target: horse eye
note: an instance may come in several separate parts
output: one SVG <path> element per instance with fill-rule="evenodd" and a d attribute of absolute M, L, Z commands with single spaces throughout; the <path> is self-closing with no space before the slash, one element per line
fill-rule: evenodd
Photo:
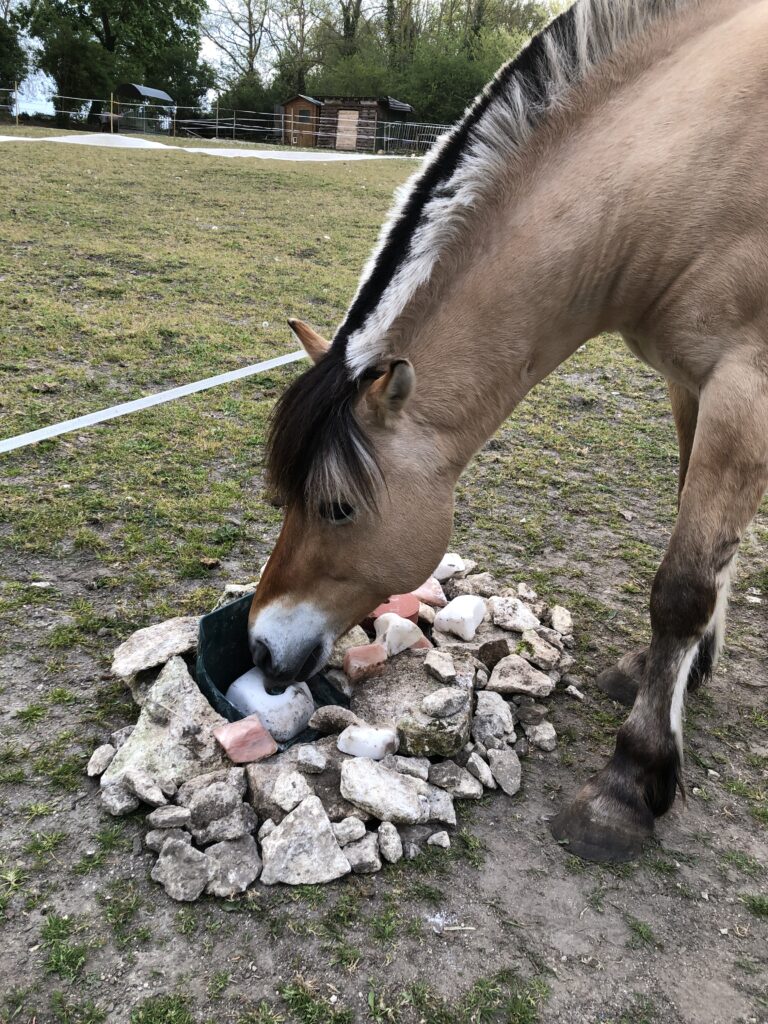
<path fill-rule="evenodd" d="M 324 520 L 335 523 L 342 523 L 351 520 L 354 516 L 354 508 L 345 502 L 333 502 L 325 504 L 320 507 L 320 515 Z"/>

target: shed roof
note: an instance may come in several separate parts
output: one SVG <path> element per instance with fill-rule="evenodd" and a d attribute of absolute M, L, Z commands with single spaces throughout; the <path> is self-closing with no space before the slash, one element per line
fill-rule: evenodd
<path fill-rule="evenodd" d="M 414 109 L 413 106 L 390 96 L 386 96 L 381 102 L 387 105 L 390 110 L 406 113 L 413 113 Z"/>
<path fill-rule="evenodd" d="M 303 100 L 319 107 L 323 106 L 323 102 L 321 100 L 302 94 L 297 94 L 284 101 L 284 106 L 296 100 Z"/>
<path fill-rule="evenodd" d="M 118 95 L 129 96 L 140 99 L 149 99 L 158 100 L 166 104 L 174 104 L 175 101 L 165 91 L 131 83 L 126 83 L 118 86 L 116 91 Z"/>

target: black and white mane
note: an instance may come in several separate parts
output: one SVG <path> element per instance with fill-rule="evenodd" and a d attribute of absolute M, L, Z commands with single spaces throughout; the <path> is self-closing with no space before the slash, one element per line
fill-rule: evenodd
<path fill-rule="evenodd" d="M 615 55 L 621 46 L 639 37 L 656 19 L 671 15 L 696 0 L 579 0 L 568 10 L 554 20 L 496 75 L 455 126 L 438 141 L 418 173 L 403 187 L 364 272 L 356 294 L 326 356 L 290 386 L 276 405 L 269 436 L 267 473 L 270 486 L 282 501 L 300 503 L 313 512 L 322 504 L 341 501 L 357 507 L 371 504 L 378 471 L 373 450 L 354 413 L 359 391 L 386 359 L 388 331 L 419 288 L 428 282 L 447 247 L 454 242 L 471 209 L 511 167 L 544 117 L 563 105 L 572 89 L 585 79 L 591 69 Z"/>

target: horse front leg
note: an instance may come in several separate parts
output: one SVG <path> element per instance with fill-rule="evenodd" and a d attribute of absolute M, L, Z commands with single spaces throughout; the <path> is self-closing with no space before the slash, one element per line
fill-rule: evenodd
<path fill-rule="evenodd" d="M 730 574 L 741 537 L 755 513 L 768 483 L 768 379 L 760 370 L 760 353 L 746 352 L 743 360 L 717 369 L 702 392 L 694 444 L 681 497 L 678 520 L 666 554 L 653 583 L 650 606 L 652 637 L 642 670 L 642 680 L 633 709 L 618 734 L 614 754 L 604 768 L 577 792 L 576 798 L 551 821 L 552 833 L 574 853 L 592 860 L 625 860 L 636 856 L 653 829 L 654 819 L 670 809 L 678 784 L 682 787 L 683 713 L 685 692 L 691 673 L 705 668 L 718 644 L 727 599 Z"/>

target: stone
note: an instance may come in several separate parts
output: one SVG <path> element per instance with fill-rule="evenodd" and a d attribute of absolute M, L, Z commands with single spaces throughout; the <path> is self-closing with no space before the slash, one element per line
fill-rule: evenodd
<path fill-rule="evenodd" d="M 163 844 L 157 861 L 151 871 L 152 879 L 162 884 L 167 894 L 173 899 L 179 901 L 193 901 L 199 898 L 208 883 L 210 866 L 206 855 L 195 849 L 189 844 L 179 840 L 171 839 Z"/>
<path fill-rule="evenodd" d="M 344 658 L 348 650 L 352 648 L 364 646 L 370 642 L 364 629 L 361 626 L 357 625 L 337 639 L 333 647 L 327 663 L 327 668 L 333 668 L 339 670 L 343 668 Z"/>
<path fill-rule="evenodd" d="M 496 782 L 488 765 L 475 750 L 470 755 L 467 761 L 466 766 L 467 771 L 479 781 L 484 788 L 491 789 L 496 789 Z"/>
<path fill-rule="evenodd" d="M 522 633 L 522 642 L 520 652 L 525 659 L 545 673 L 549 672 L 557 667 L 560 660 L 560 651 L 541 637 L 537 631 L 527 630 Z"/>
<path fill-rule="evenodd" d="M 367 757 L 378 761 L 390 754 L 395 754 L 399 747 L 399 741 L 397 731 L 390 727 L 377 727 L 366 725 L 350 725 L 338 736 L 337 745 L 339 751 L 358 757 Z"/>
<path fill-rule="evenodd" d="M 435 608 L 422 602 L 419 606 L 418 621 L 420 622 L 424 622 L 430 626 L 434 624 L 436 613 Z"/>
<path fill-rule="evenodd" d="M 537 724 L 544 720 L 549 712 L 549 710 L 545 705 L 534 702 L 529 703 L 520 703 L 517 708 L 517 719 L 523 726 Z"/>
<path fill-rule="evenodd" d="M 166 842 L 171 839 L 181 841 L 191 846 L 192 838 L 190 834 L 179 828 L 162 828 L 152 830 L 147 833 L 144 838 L 144 842 L 146 847 L 154 852 L 159 853 Z"/>
<path fill-rule="evenodd" d="M 517 642 L 507 634 L 482 643 L 478 650 L 478 658 L 481 660 L 488 670 L 493 670 L 498 662 L 511 654 L 517 653 Z"/>
<path fill-rule="evenodd" d="M 417 778 L 427 782 L 430 765 L 429 759 L 424 758 L 420 758 L 400 756 L 392 756 L 390 764 L 390 758 L 385 759 L 383 763 L 386 767 L 390 767 L 399 772 Z"/>
<path fill-rule="evenodd" d="M 119 750 L 129 738 L 134 729 L 134 725 L 128 725 L 112 733 L 110 739 L 110 743 L 114 746 L 115 750 Z"/>
<path fill-rule="evenodd" d="M 466 563 L 457 553 L 446 553 L 443 557 L 433 573 L 434 578 L 441 582 L 450 579 L 458 573 L 463 572 L 466 568 Z"/>
<path fill-rule="evenodd" d="M 209 847 L 204 853 L 208 861 L 209 877 L 205 892 L 215 896 L 229 898 L 246 890 L 258 877 L 262 869 L 262 862 L 255 841 L 251 835 L 245 835 L 237 839 L 219 842 Z"/>
<path fill-rule="evenodd" d="M 348 649 L 345 655 L 343 671 L 353 685 L 365 679 L 372 678 L 382 674 L 387 657 L 387 648 L 382 644 L 375 643 Z"/>
<path fill-rule="evenodd" d="M 271 756 L 279 750 L 276 741 L 264 726 L 258 714 L 253 714 L 238 721 L 217 727 L 213 731 L 214 736 L 232 762 L 236 764 L 242 764 L 261 760 Z"/>
<path fill-rule="evenodd" d="M 353 685 L 345 674 L 341 669 L 328 669 L 324 671 L 327 680 L 340 692 L 349 699 L 352 695 L 354 689 Z"/>
<path fill-rule="evenodd" d="M 447 760 L 438 764 L 432 765 L 429 772 L 429 783 L 443 789 L 450 793 L 455 799 L 480 799 L 483 794 L 483 785 L 466 770 L 451 760 Z"/>
<path fill-rule="evenodd" d="M 477 693 L 475 720 L 497 715 L 501 721 L 504 734 L 514 734 L 515 718 L 512 708 L 499 693 L 489 690 Z"/>
<path fill-rule="evenodd" d="M 435 620 L 435 629 L 455 635 L 466 641 L 472 640 L 478 627 L 484 619 L 486 607 L 483 599 L 479 597 L 470 595 L 464 595 L 455 598 L 437 613 Z"/>
<path fill-rule="evenodd" d="M 551 752 L 556 748 L 557 742 L 557 735 L 554 727 L 549 721 L 543 721 L 536 724 L 524 726 L 525 733 L 528 740 L 532 745 L 546 752 Z"/>
<path fill-rule="evenodd" d="M 305 682 L 291 684 L 281 694 L 269 694 L 266 688 L 266 677 L 260 669 L 253 667 L 234 681 L 226 691 L 227 700 L 246 716 L 257 714 L 263 726 L 278 744 L 287 742 L 304 729 L 315 710 L 314 700 Z"/>
<path fill-rule="evenodd" d="M 520 632 L 529 629 L 534 629 L 540 625 L 540 621 L 533 612 L 516 597 L 503 597 L 497 596 L 490 598 L 490 607 L 492 622 L 496 625 L 509 631 Z"/>
<path fill-rule="evenodd" d="M 446 794 L 419 779 L 385 768 L 377 762 L 366 758 L 355 758 L 343 762 L 341 774 L 341 792 L 347 800 L 381 820 L 409 824 L 425 822 L 436 819 L 456 823 L 452 802 L 445 802 Z"/>
<path fill-rule="evenodd" d="M 370 615 L 367 621 L 374 622 L 379 616 L 390 613 L 394 613 L 415 623 L 417 622 L 418 614 L 419 599 L 412 594 L 391 596 L 387 601 L 376 607 Z"/>
<path fill-rule="evenodd" d="M 352 711 L 372 725 L 396 728 L 400 743 L 400 753 L 417 757 L 450 757 L 457 753 L 468 740 L 471 721 L 471 710 L 469 704 L 455 715 L 441 719 L 432 718 L 422 712 L 422 700 L 441 686 L 425 672 L 423 666 L 425 659 L 414 652 L 406 652 L 395 662 L 388 663 L 380 679 L 365 682 L 357 688 L 351 700 Z"/>
<path fill-rule="evenodd" d="M 577 700 L 581 702 L 585 700 L 585 694 L 576 686 L 572 684 L 568 684 L 565 689 L 565 693 Z"/>
<path fill-rule="evenodd" d="M 494 668 L 487 685 L 487 690 L 503 694 L 523 694 L 538 698 L 550 696 L 556 684 L 546 675 L 534 668 L 523 658 L 516 654 L 512 654 L 502 659 Z"/>
<path fill-rule="evenodd" d="M 553 605 L 550 610 L 549 619 L 551 627 L 560 634 L 565 636 L 572 635 L 573 631 L 573 621 L 571 613 L 565 608 L 559 605 Z"/>
<path fill-rule="evenodd" d="M 199 828 L 192 827 L 192 833 L 195 840 L 199 845 L 203 846 L 220 841 L 237 839 L 255 831 L 258 823 L 257 818 L 251 807 L 247 804 L 241 802 L 238 808 L 226 816 L 214 820 L 207 825 Z"/>
<path fill-rule="evenodd" d="M 121 679 L 127 679 L 143 671 L 164 664 L 175 656 L 191 653 L 196 650 L 198 636 L 199 618 L 195 616 L 173 618 L 163 622 L 138 630 L 115 650 L 111 670 L 113 675 Z"/>
<path fill-rule="evenodd" d="M 276 822 L 281 822 L 285 816 L 285 812 L 273 798 L 273 789 L 278 778 L 283 772 L 299 770 L 298 758 L 299 746 L 294 745 L 270 759 L 247 766 L 246 771 L 248 780 L 249 800 L 260 819 L 272 818 Z M 359 811 L 341 796 L 340 779 L 341 765 L 349 756 L 337 750 L 335 736 L 324 736 L 312 743 L 326 758 L 327 764 L 323 772 L 311 775 L 311 785 L 314 792 L 321 800 L 331 821 L 339 821 L 351 815 L 359 815 Z"/>
<path fill-rule="evenodd" d="M 563 638 L 558 632 L 546 626 L 542 625 L 536 629 L 536 633 L 545 641 L 558 650 L 562 656 L 564 649 Z"/>
<path fill-rule="evenodd" d="M 335 837 L 340 846 L 343 847 L 350 843 L 355 842 L 363 838 L 366 833 L 365 823 L 359 818 L 354 816 L 350 816 L 337 823 L 332 823 L 332 829 Z"/>
<path fill-rule="evenodd" d="M 299 770 L 307 774 L 318 774 L 323 772 L 327 766 L 328 760 L 323 751 L 313 744 L 306 744 L 298 747 L 297 754 L 297 766 Z"/>
<path fill-rule="evenodd" d="M 212 610 L 214 611 L 232 602 L 241 598 L 250 593 L 254 593 L 257 587 L 257 582 L 253 581 L 245 584 L 230 583 L 225 585 L 224 589 L 218 599 Z"/>
<path fill-rule="evenodd" d="M 227 783 L 220 782 L 211 785 L 195 793 L 191 799 L 189 807 L 191 814 L 190 830 L 196 841 L 201 845 L 239 838 L 254 831 L 259 823 L 251 807 L 243 802 L 239 793 Z"/>
<path fill-rule="evenodd" d="M 498 593 L 500 588 L 498 583 L 489 572 L 467 575 L 462 578 L 453 580 L 451 584 L 451 591 L 453 596 L 468 595 L 475 595 L 488 598 Z"/>
<path fill-rule="evenodd" d="M 377 833 L 369 832 L 361 839 L 348 845 L 344 849 L 344 854 L 347 858 L 354 874 L 370 874 L 379 871 L 382 866 Z"/>
<path fill-rule="evenodd" d="M 319 798 L 315 796 L 309 796 L 283 819 L 283 820 L 262 842 L 263 867 L 261 881 L 268 886 L 280 882 L 293 885 L 326 883 L 349 873 L 351 869 L 349 861 L 340 847 L 333 833 L 330 821 Z"/>
<path fill-rule="evenodd" d="M 214 711 L 191 677 L 184 661 L 175 656 L 163 669 L 148 693 L 137 722 L 130 736 L 119 749 L 101 779 L 102 787 L 115 782 L 130 768 L 138 768 L 147 772 L 152 779 L 169 778 L 177 785 L 196 776 L 228 765 L 228 761 L 213 736 L 213 729 L 224 724 L 225 720 Z"/>
<path fill-rule="evenodd" d="M 191 813 L 189 808 L 176 805 L 168 805 L 159 807 L 148 815 L 146 820 L 152 829 L 181 829 L 187 827 L 191 821 Z"/>
<path fill-rule="evenodd" d="M 424 665 L 428 673 L 439 682 L 447 685 L 456 682 L 456 670 L 453 659 L 450 653 L 440 650 L 432 650 L 425 656 Z"/>
<path fill-rule="evenodd" d="M 385 821 L 380 824 L 378 831 L 378 836 L 379 850 L 382 858 L 389 863 L 393 864 L 398 862 L 403 857 L 403 845 L 399 832 L 393 823 Z"/>
<path fill-rule="evenodd" d="M 110 743 L 103 744 L 96 748 L 90 758 L 86 768 L 86 772 L 89 777 L 93 777 L 100 776 L 108 767 L 115 755 L 117 749 Z"/>
<path fill-rule="evenodd" d="M 269 818 L 264 821 L 262 825 L 258 830 L 258 836 L 259 842 L 262 842 L 277 826 L 274 820 Z"/>
<path fill-rule="evenodd" d="M 413 596 L 415 597 L 422 603 L 429 606 L 438 608 L 443 607 L 447 604 L 447 599 L 439 581 L 433 576 L 427 579 L 422 585 L 412 592 Z"/>
<path fill-rule="evenodd" d="M 508 737 L 505 733 L 503 723 L 498 716 L 490 716 L 479 719 L 475 719 L 472 726 L 471 736 L 476 745 L 489 749 L 501 748 L 504 744 Z"/>
<path fill-rule="evenodd" d="M 512 796 L 519 791 L 521 783 L 521 766 L 517 754 L 507 747 L 501 750 L 488 750 L 489 766 L 494 778 L 505 794 Z"/>
<path fill-rule="evenodd" d="M 518 757 L 527 757 L 530 752 L 530 745 L 525 735 L 516 741 L 513 748 Z"/>
<path fill-rule="evenodd" d="M 216 782 L 225 782 L 237 791 L 240 797 L 244 797 L 246 793 L 246 784 L 245 769 L 241 767 L 231 767 L 210 772 L 197 776 L 182 784 L 176 795 L 176 800 L 180 805 L 188 806 L 194 794 Z"/>
<path fill-rule="evenodd" d="M 538 594 L 527 583 L 522 582 L 517 585 L 516 591 L 518 596 L 523 600 L 529 603 L 537 602 L 538 598 Z"/>
<path fill-rule="evenodd" d="M 418 625 L 410 620 L 394 613 L 386 613 L 377 617 L 374 624 L 376 643 L 386 648 L 387 657 L 392 657 L 415 645 L 425 638 Z"/>
<path fill-rule="evenodd" d="M 278 775 L 272 794 L 272 799 L 286 812 L 292 811 L 298 804 L 311 795 L 313 791 L 302 774 L 297 771 L 289 771 Z"/>
<path fill-rule="evenodd" d="M 444 719 L 452 716 L 465 709 L 469 706 L 470 696 L 468 692 L 457 687 L 445 687 L 429 694 L 422 699 L 421 708 L 422 712 L 432 718 Z"/>
<path fill-rule="evenodd" d="M 102 805 L 112 816 L 124 816 L 137 809 L 140 804 L 139 800 L 122 782 L 120 778 L 112 780 L 104 784 L 102 775 L 102 783 L 100 792 Z"/>
<path fill-rule="evenodd" d="M 366 724 L 361 718 L 349 709 L 338 705 L 328 705 L 317 709 L 309 721 L 309 726 L 324 734 L 332 734 L 341 732 L 350 725 L 362 725 Z"/>
<path fill-rule="evenodd" d="M 449 834 L 445 831 L 441 831 L 432 834 L 427 840 L 427 845 L 431 846 L 435 846 L 446 849 L 450 848 L 451 844 Z"/>
<path fill-rule="evenodd" d="M 167 803 L 166 796 L 156 782 L 151 778 L 147 772 L 139 768 L 129 768 L 124 772 L 122 779 L 124 786 L 142 802 L 155 807 L 161 807 Z"/>

